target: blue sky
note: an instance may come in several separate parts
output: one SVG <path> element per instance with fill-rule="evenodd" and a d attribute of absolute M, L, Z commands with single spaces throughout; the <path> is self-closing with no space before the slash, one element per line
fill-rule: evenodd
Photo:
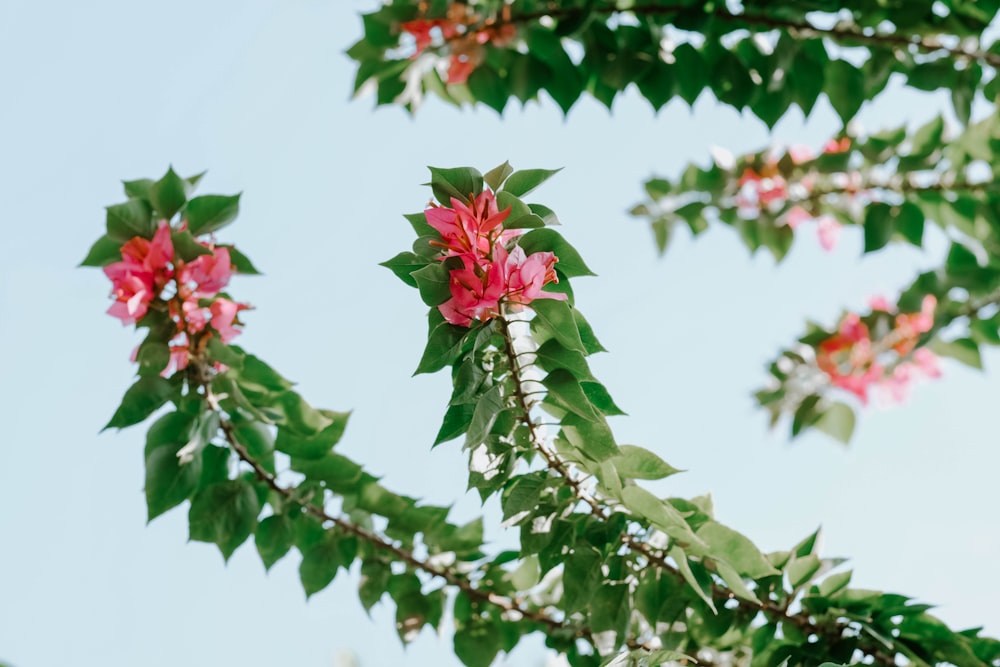
<path fill-rule="evenodd" d="M 373 2 L 317 0 L 26 2 L 0 3 L 0 197 L 5 209 L 0 250 L 0 412 L 5 428 L 0 451 L 0 658 L 20 667 L 218 665 L 330 666 L 339 652 L 354 651 L 361 665 L 457 665 L 448 638 L 427 632 L 403 653 L 387 605 L 366 616 L 356 598 L 353 572 L 306 603 L 292 556 L 266 574 L 249 543 L 226 566 L 214 546 L 187 542 L 186 512 L 177 510 L 145 526 L 141 428 L 97 435 L 134 374 L 127 357 L 139 338 L 106 315 L 108 284 L 101 272 L 74 268 L 103 228 L 103 207 L 121 200 L 120 180 L 208 169 L 201 192 L 244 192 L 241 218 L 222 235 L 247 253 L 267 276 L 235 279 L 230 292 L 255 305 L 240 343 L 297 381 L 313 405 L 355 411 L 342 447 L 395 489 L 437 503 L 454 503 L 458 519 L 479 512 L 479 501 L 465 493 L 465 464 L 458 442 L 429 450 L 450 391 L 447 375 L 411 377 L 425 337 L 424 308 L 415 293 L 376 264 L 410 245 L 412 233 L 400 214 L 420 210 L 428 199 L 426 165 L 492 167 L 508 158 L 516 167 L 566 167 L 536 194 L 563 219 L 563 232 L 601 277 L 576 281 L 578 303 L 611 353 L 594 358 L 594 369 L 630 416 L 612 421 L 621 442 L 646 445 L 686 472 L 656 489 L 672 496 L 713 492 L 718 516 L 768 550 L 788 547 L 822 524 L 826 555 L 851 556 L 856 585 L 908 594 L 942 606 L 937 613 L 956 627 L 982 626 L 1000 635 L 995 609 L 1000 580 L 984 575 L 1000 558 L 1000 538 L 992 513 L 998 505 L 995 378 L 946 363 L 944 380 L 919 386 L 903 408 L 865 411 L 850 450 L 814 434 L 790 445 L 782 432 L 769 433 L 750 399 L 773 352 L 796 337 L 806 317 L 828 322 L 876 292 L 891 294 L 936 258 L 900 248 L 861 260 L 861 231 L 848 229 L 835 253 L 825 254 L 807 233 L 778 269 L 766 255 L 750 257 L 728 229 L 713 230 L 695 244 L 681 236 L 663 259 L 655 255 L 650 231 L 625 213 L 641 196 L 640 182 L 654 173 L 674 176 L 688 160 L 705 160 L 712 144 L 743 152 L 771 142 L 761 122 L 718 107 L 704 95 L 692 112 L 680 101 L 656 115 L 633 93 L 618 101 L 613 115 L 588 98 L 564 119 L 550 101 L 509 110 L 502 122 L 491 110 L 460 111 L 431 101 L 414 117 L 349 97 L 354 68 L 342 52 L 361 34 L 357 13 Z M 925 120 L 945 106 L 942 97 L 900 92 L 864 109 L 861 120 L 869 128 Z M 823 102 L 809 122 L 790 116 L 775 131 L 775 141 L 818 145 L 839 126 Z M 535 637 L 508 663 L 543 664 L 542 642 Z M 497 528 L 488 535 L 499 545 L 514 539 Z"/>

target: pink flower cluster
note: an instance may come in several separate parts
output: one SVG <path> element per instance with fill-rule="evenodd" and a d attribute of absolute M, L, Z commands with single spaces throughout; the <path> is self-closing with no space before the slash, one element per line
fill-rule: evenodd
<path fill-rule="evenodd" d="M 739 191 L 736 197 L 737 206 L 744 210 L 747 215 L 753 215 L 764 209 L 780 210 L 786 203 L 793 200 L 792 191 L 795 186 L 807 194 L 814 187 L 814 177 L 809 173 L 795 184 L 791 184 L 779 173 L 778 160 L 774 157 L 758 171 L 749 167 L 745 168 L 738 182 Z M 803 224 L 816 220 L 817 224 L 817 235 L 821 247 L 828 252 L 833 250 L 839 239 L 842 226 L 833 216 L 825 215 L 816 218 L 800 205 L 793 205 L 785 215 L 785 222 L 793 231 Z M 802 145 L 793 145 L 787 150 L 793 164 L 799 165 L 817 158 L 812 149 Z M 851 148 L 851 139 L 843 136 L 840 140 L 831 139 L 823 147 L 823 154 L 845 153 Z M 843 188 L 851 196 L 857 192 L 845 184 Z M 853 185 L 855 179 L 849 179 Z"/>
<path fill-rule="evenodd" d="M 104 272 L 112 282 L 113 303 L 107 313 L 120 319 L 124 325 L 134 324 L 145 316 L 154 300 L 162 299 L 172 320 L 177 324 L 176 332 L 170 341 L 170 362 L 163 375 L 187 367 L 195 337 L 216 334 L 224 342 L 228 342 L 240 333 L 237 318 L 239 312 L 248 309 L 249 305 L 232 301 L 217 294 L 228 284 L 233 269 L 228 249 L 201 242 L 211 252 L 186 263 L 174 254 L 170 225 L 162 220 L 152 240 L 136 237 L 125 243 L 121 248 L 122 261 L 105 266 Z M 173 294 L 164 299 L 164 291 L 172 283 L 175 289 Z"/>
<path fill-rule="evenodd" d="M 849 314 L 842 321 L 836 334 L 817 345 L 816 358 L 818 367 L 828 375 L 832 384 L 857 396 L 863 404 L 867 404 L 869 388 L 875 387 L 892 402 L 899 402 L 905 399 L 912 382 L 920 378 L 938 378 L 941 374 L 937 358 L 929 349 L 916 347 L 920 335 L 931 330 L 934 323 L 935 296 L 929 295 L 923 299 L 921 312 L 896 315 L 893 329 L 881 339 L 873 341 L 868 327 L 856 313 Z M 878 359 L 882 356 L 894 351 L 900 360 L 891 371 Z M 884 298 L 874 298 L 871 303 L 874 311 L 890 312 L 891 307 Z"/>
<path fill-rule="evenodd" d="M 508 247 L 509 242 L 521 234 L 520 230 L 504 230 L 503 225 L 511 209 L 499 211 L 492 191 L 485 190 L 468 204 L 451 197 L 452 207 L 433 206 L 424 211 L 429 225 L 439 232 L 441 238 L 430 243 L 442 249 L 441 259 L 457 257 L 462 265 L 450 271 L 449 288 L 452 297 L 438 307 L 445 319 L 452 324 L 470 326 L 473 320 L 485 321 L 500 314 L 501 304 L 515 308 L 522 307 L 539 298 L 567 299 L 565 294 L 542 291 L 543 285 L 559 282 L 553 266 L 558 260 L 552 252 L 535 252 L 528 256 L 520 246 Z"/>
<path fill-rule="evenodd" d="M 438 29 L 442 38 L 449 46 L 450 53 L 447 77 L 447 84 L 458 84 L 465 83 L 471 73 L 483 58 L 482 47 L 489 43 L 499 46 L 506 44 L 514 37 L 515 27 L 507 21 L 490 23 L 476 30 L 470 27 L 479 21 L 479 16 L 468 12 L 464 3 L 457 2 L 449 6 L 447 18 L 412 20 L 401 24 L 401 29 L 413 36 L 415 43 L 415 52 L 412 57 L 416 57 L 432 44 L 434 31 Z M 505 7 L 505 14 L 509 14 L 509 7 Z"/>

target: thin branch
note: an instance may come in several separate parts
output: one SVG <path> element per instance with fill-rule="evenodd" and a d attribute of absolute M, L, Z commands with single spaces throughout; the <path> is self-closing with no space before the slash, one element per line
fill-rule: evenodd
<path fill-rule="evenodd" d="M 866 32 L 857 25 L 840 23 L 830 28 L 820 28 L 804 20 L 785 19 L 761 14 L 735 13 L 728 10 L 722 2 L 704 12 L 720 20 L 768 30 L 782 29 L 799 38 L 826 37 L 841 43 L 858 42 L 873 46 L 885 46 L 899 48 L 914 48 L 923 53 L 945 52 L 949 57 L 961 60 L 983 62 L 995 68 L 1000 68 L 1000 54 L 995 54 L 981 48 L 971 49 L 947 46 L 934 37 L 881 32 Z M 650 4 L 621 9 L 616 6 L 595 7 L 591 8 L 577 7 L 553 8 L 498 17 L 484 21 L 482 26 L 495 28 L 505 25 L 515 25 L 529 23 L 548 16 L 554 20 L 579 18 L 585 12 L 609 16 L 625 13 L 641 16 L 654 16 L 692 11 L 691 5 L 679 4 L 654 5 Z"/>
<path fill-rule="evenodd" d="M 557 453 L 550 450 L 538 433 L 523 391 L 522 369 L 515 353 L 510 324 L 502 312 L 498 319 L 500 332 L 504 340 L 504 350 L 510 366 L 510 376 L 514 386 L 514 398 L 520 409 L 520 419 L 528 430 L 534 449 L 542 456 L 550 470 L 560 476 L 578 499 L 587 505 L 591 515 L 605 523 L 609 518 L 607 504 L 583 489 L 580 480 L 573 475 L 568 464 L 561 459 Z M 765 599 L 756 603 L 736 597 L 733 592 L 722 587 L 713 582 L 710 591 L 712 597 L 721 601 L 733 599 L 749 610 L 762 612 L 773 620 L 791 623 L 807 635 L 827 636 L 833 640 L 840 639 L 845 628 L 839 624 L 821 626 L 813 623 L 807 614 L 792 614 L 786 607 Z M 684 576 L 677 567 L 668 562 L 662 552 L 632 534 L 623 531 L 620 537 L 622 544 L 634 553 L 643 557 L 658 568 L 685 582 Z M 874 649 L 862 649 L 879 664 L 891 667 L 896 664 L 894 658 Z"/>
<path fill-rule="evenodd" d="M 527 608 L 513 599 L 490 591 L 478 588 L 466 577 L 450 569 L 433 565 L 398 546 L 386 538 L 362 527 L 344 518 L 330 514 L 322 507 L 309 503 L 302 505 L 304 510 L 322 523 L 331 523 L 343 531 L 359 538 L 379 549 L 392 554 L 394 558 L 430 575 L 441 579 L 460 590 L 471 599 L 490 604 L 505 612 L 518 614 L 553 631 L 570 632 L 573 636 L 583 639 L 596 646 L 592 631 L 587 626 L 577 625 L 556 619 L 544 611 Z M 232 423 L 225 415 L 208 382 L 202 383 L 208 405 L 220 416 L 220 426 L 228 444 L 241 460 L 250 466 L 259 480 L 263 482 L 273 491 L 289 501 L 298 502 L 293 488 L 287 488 L 278 483 L 277 478 L 252 457 L 246 447 L 239 441 Z M 203 367 L 201 377 L 210 377 L 210 371 L 203 360 L 197 360 L 197 364 Z"/>

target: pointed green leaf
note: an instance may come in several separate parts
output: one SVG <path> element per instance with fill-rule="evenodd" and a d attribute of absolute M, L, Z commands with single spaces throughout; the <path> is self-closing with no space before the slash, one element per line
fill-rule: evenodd
<path fill-rule="evenodd" d="M 646 480 L 659 480 L 682 471 L 671 466 L 654 453 L 641 447 L 633 445 L 619 445 L 619 454 L 611 459 L 621 477 L 629 479 Z"/>
<path fill-rule="evenodd" d="M 583 353 L 587 353 L 582 340 L 571 307 L 565 302 L 553 299 L 538 299 L 533 301 L 530 307 L 535 311 L 537 318 L 562 346 L 570 350 L 575 350 Z"/>
<path fill-rule="evenodd" d="M 84 259 L 79 266 L 96 267 L 103 267 L 122 259 L 121 250 L 122 243 L 105 235 L 97 240 L 92 246 Z"/>
<path fill-rule="evenodd" d="M 505 191 L 518 197 L 522 197 L 535 189 L 549 178 L 561 170 L 561 168 L 556 170 L 536 169 L 532 169 L 515 171 L 509 176 L 504 185 L 504 191 Z"/>
<path fill-rule="evenodd" d="M 165 175 L 158 181 L 151 185 L 148 192 L 150 201 L 161 219 L 170 220 L 179 209 L 185 204 L 187 197 L 187 182 L 176 174 L 171 166 Z"/>
<path fill-rule="evenodd" d="M 691 529 L 680 512 L 670 504 L 661 500 L 648 491 L 636 485 L 630 485 L 623 488 L 622 501 L 629 510 L 645 518 L 669 536 L 678 541 L 683 547 L 694 546 L 706 549 L 708 545 L 698 536 Z"/>
<path fill-rule="evenodd" d="M 259 554 L 266 570 L 270 569 L 274 564 L 288 553 L 293 543 L 294 533 L 290 518 L 283 513 L 266 517 L 258 525 L 255 536 L 255 543 Z"/>
<path fill-rule="evenodd" d="M 155 232 L 156 226 L 149 203 L 140 199 L 132 199 L 125 203 L 106 207 L 106 217 L 107 237 L 120 243 L 124 243 L 135 237 L 151 238 Z"/>
<path fill-rule="evenodd" d="M 829 435 L 845 445 L 849 444 L 855 425 L 855 414 L 851 407 L 841 402 L 836 402 L 824 411 L 818 420 L 812 426 Z"/>
<path fill-rule="evenodd" d="M 514 171 L 508 161 L 507 161 L 490 170 L 483 177 L 485 182 L 494 192 L 500 189 L 504 182 Z"/>
<path fill-rule="evenodd" d="M 189 514 L 190 540 L 216 543 L 226 560 L 250 536 L 257 524 L 257 518 L 260 508 L 257 493 L 251 484 L 243 479 L 234 479 L 213 484 L 203 489 L 193 498 Z"/>
<path fill-rule="evenodd" d="M 175 391 L 174 386 L 165 379 L 158 376 L 143 376 L 127 390 L 120 405 L 108 423 L 102 430 L 110 428 L 123 428 L 142 422 L 166 402 Z"/>
<path fill-rule="evenodd" d="M 183 217 L 187 222 L 188 231 L 195 236 L 212 233 L 224 227 L 235 219 L 239 211 L 240 194 L 230 196 L 218 195 L 206 195 L 193 198 L 188 202 L 183 211 Z"/>
<path fill-rule="evenodd" d="M 575 248 L 571 245 L 556 231 L 547 228 L 533 230 L 518 238 L 517 242 L 528 255 L 541 251 L 549 251 L 554 253 L 558 261 L 556 266 L 562 274 L 569 278 L 580 276 L 591 276 L 595 275 L 587 266 Z"/>

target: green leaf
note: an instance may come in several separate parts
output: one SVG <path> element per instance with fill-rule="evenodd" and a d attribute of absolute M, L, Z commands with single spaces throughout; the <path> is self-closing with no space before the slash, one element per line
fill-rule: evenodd
<path fill-rule="evenodd" d="M 188 232 L 196 236 L 212 233 L 226 226 L 235 219 L 239 211 L 240 194 L 230 196 L 218 195 L 205 195 L 191 199 L 184 208 L 183 216 L 187 223 Z"/>
<path fill-rule="evenodd" d="M 535 312 L 538 319 L 563 347 L 583 353 L 587 352 L 580 335 L 571 307 L 563 301 L 552 299 L 536 299 L 530 306 Z"/>
<path fill-rule="evenodd" d="M 615 467 L 622 478 L 641 480 L 659 480 L 682 471 L 671 466 L 654 453 L 641 447 L 633 445 L 619 445 L 619 454 L 611 459 Z"/>
<path fill-rule="evenodd" d="M 599 462 L 609 459 L 617 454 L 619 450 L 610 429 L 605 420 L 595 421 L 581 418 L 573 414 L 566 414 L 562 419 L 562 431 L 566 438 L 576 449 L 595 461 Z"/>
<path fill-rule="evenodd" d="M 138 349 L 136 355 L 136 361 L 138 364 L 138 375 L 142 376 L 159 375 L 165 369 L 169 362 L 170 356 L 170 352 L 169 345 L 159 340 L 148 338 Z"/>
<path fill-rule="evenodd" d="M 668 552 L 668 554 L 675 562 L 684 579 L 695 592 L 706 604 L 711 609 L 713 613 L 718 613 L 713 600 L 710 594 L 710 582 L 701 582 L 695 574 L 684 550 L 678 546 L 672 546 Z"/>
<path fill-rule="evenodd" d="M 507 179 L 504 185 L 504 191 L 520 198 L 537 188 L 549 178 L 561 170 L 561 168 L 556 170 L 536 169 L 520 170 L 512 173 Z"/>
<path fill-rule="evenodd" d="M 929 155 L 935 150 L 941 147 L 944 128 L 944 122 L 943 117 L 938 116 L 916 130 L 911 140 L 911 148 L 908 155 L 915 156 L 924 156 Z"/>
<path fill-rule="evenodd" d="M 887 204 L 881 203 L 872 203 L 866 210 L 864 225 L 864 252 L 869 253 L 884 247 L 891 239 L 894 229 L 894 218 L 891 207 Z"/>
<path fill-rule="evenodd" d="M 245 354 L 243 366 L 237 373 L 241 387 L 247 390 L 257 392 L 281 392 L 289 389 L 294 385 L 255 355 Z"/>
<path fill-rule="evenodd" d="M 92 246 L 84 259 L 79 266 L 84 267 L 103 267 L 113 263 L 122 259 L 121 250 L 122 243 L 105 235 L 97 240 Z"/>
<path fill-rule="evenodd" d="M 233 245 L 220 245 L 216 247 L 223 247 L 228 249 L 233 269 L 238 273 L 249 275 L 260 275 L 260 271 L 254 266 L 247 256 L 240 251 Z"/>
<path fill-rule="evenodd" d="M 308 598 L 328 586 L 333 580 L 337 572 L 341 566 L 348 567 L 353 558 L 348 559 L 350 546 L 346 544 L 351 538 L 334 529 L 327 529 L 320 542 L 307 549 L 303 550 L 299 571 L 301 582 Z"/>
<path fill-rule="evenodd" d="M 562 274 L 569 278 L 580 276 L 591 276 L 596 275 L 587 266 L 577 251 L 555 230 L 544 228 L 531 231 L 518 238 L 517 244 L 529 255 L 535 252 L 544 251 L 549 251 L 554 253 L 558 260 L 557 267 Z"/>
<path fill-rule="evenodd" d="M 469 334 L 470 329 L 449 323 L 442 320 L 433 327 L 428 336 L 428 340 L 420 361 L 414 375 L 425 373 L 433 373 L 449 365 L 455 360 L 465 336 Z M 436 314 L 431 322 L 436 322 L 439 318 Z"/>
<path fill-rule="evenodd" d="M 341 455 L 331 452 L 320 459 L 291 459 L 291 469 L 302 474 L 309 480 L 323 482 L 326 487 L 339 494 L 351 493 L 357 491 L 363 476 L 363 470 L 360 465 Z"/>
<path fill-rule="evenodd" d="M 584 356 L 579 351 L 567 349 L 554 338 L 542 344 L 535 353 L 535 363 L 543 369 L 549 372 L 560 368 L 570 371 L 580 382 L 594 380 Z"/>
<path fill-rule="evenodd" d="M 101 431 L 111 428 L 121 429 L 142 422 L 166 402 L 175 393 L 175 387 L 165 379 L 158 376 L 143 376 L 127 390 L 120 405 L 108 423 Z"/>
<path fill-rule="evenodd" d="M 130 181 L 122 181 L 125 193 L 128 198 L 140 198 L 149 199 L 150 195 L 150 190 L 154 183 L 153 179 L 139 179 Z"/>
<path fill-rule="evenodd" d="M 463 403 L 464 404 L 450 405 L 446 412 L 441 426 L 435 438 L 433 446 L 436 446 L 442 443 L 456 438 L 466 433 L 470 426 L 476 408 L 475 404 Z"/>
<path fill-rule="evenodd" d="M 627 414 L 617 406 L 604 385 L 598 382 L 586 382 L 581 382 L 581 386 L 588 400 L 602 413 L 607 416 L 619 416 Z"/>
<path fill-rule="evenodd" d="M 432 176 L 430 184 L 438 201 L 445 206 L 450 206 L 450 201 L 452 197 L 467 204 L 471 203 L 470 196 L 478 196 L 482 192 L 483 184 L 483 176 L 475 168 L 467 167 L 446 169 L 442 168 L 428 167 Z"/>
<path fill-rule="evenodd" d="M 462 625 L 456 629 L 453 640 L 455 654 L 466 667 L 489 667 L 503 646 L 502 636 L 495 621 L 478 618 L 472 622 Z"/>
<path fill-rule="evenodd" d="M 588 399 L 579 383 L 571 373 L 562 369 L 558 369 L 549 373 L 545 378 L 541 380 L 541 384 L 549 391 L 546 400 L 553 400 L 558 405 L 589 421 L 603 422 L 603 417 L 594 407 Z"/>
<path fill-rule="evenodd" d="M 502 386 L 498 384 L 482 394 L 476 404 L 466 438 L 466 447 L 475 447 L 486 441 L 488 435 L 501 411 L 505 409 L 502 392 Z"/>
<path fill-rule="evenodd" d="M 351 413 L 321 409 L 318 411 L 324 418 L 329 420 L 330 424 L 314 435 L 305 435 L 284 427 L 279 427 L 274 446 L 278 450 L 296 459 L 319 459 L 327 455 L 338 443 L 342 437 L 347 425 Z"/>
<path fill-rule="evenodd" d="M 136 236 L 151 239 L 156 230 L 156 226 L 149 203 L 140 199 L 132 199 L 125 203 L 106 207 L 106 219 L 107 237 L 120 243 L 125 243 Z"/>
<path fill-rule="evenodd" d="M 501 114 L 509 98 L 509 93 L 506 86 L 498 73 L 488 63 L 483 63 L 472 71 L 467 80 L 469 91 L 476 100 L 485 104 Z"/>
<path fill-rule="evenodd" d="M 851 407 L 841 402 L 836 402 L 822 413 L 820 417 L 813 425 L 817 429 L 831 436 L 843 444 L 849 444 L 855 425 L 855 414 Z"/>
<path fill-rule="evenodd" d="M 255 536 L 256 548 L 267 571 L 289 552 L 293 543 L 294 535 L 291 518 L 284 514 L 270 515 L 259 522 Z"/>
<path fill-rule="evenodd" d="M 817 555 L 811 553 L 804 556 L 793 558 L 785 570 L 788 576 L 790 585 L 794 588 L 798 588 L 809 582 L 815 576 L 819 573 L 822 566 L 822 563 Z"/>
<path fill-rule="evenodd" d="M 359 598 L 367 613 L 379 601 L 386 591 L 391 574 L 391 567 L 386 563 L 373 557 L 364 561 L 361 567 L 361 579 L 359 585 Z"/>
<path fill-rule="evenodd" d="M 238 371 L 242 369 L 245 356 L 245 354 L 230 345 L 221 342 L 216 336 L 208 338 L 207 349 L 209 359 L 223 364 Z"/>
<path fill-rule="evenodd" d="M 753 579 L 780 574 L 749 539 L 740 533 L 714 521 L 707 521 L 696 531 L 697 535 L 708 547 L 704 555 L 714 558 L 723 559 L 734 567 L 741 574 Z M 690 550 L 697 555 L 701 555 L 694 551 Z"/>
<path fill-rule="evenodd" d="M 297 392 L 287 391 L 280 393 L 274 406 L 281 411 L 285 418 L 283 426 L 294 433 L 308 437 L 315 435 L 332 425 L 333 421 L 321 412 L 310 405 Z"/>
<path fill-rule="evenodd" d="M 171 166 L 165 175 L 158 181 L 150 186 L 148 193 L 149 199 L 161 219 L 170 220 L 175 213 L 183 207 L 187 198 L 187 182 L 176 174 Z"/>
<path fill-rule="evenodd" d="M 598 587 L 589 606 L 591 615 L 591 629 L 596 632 L 615 631 L 618 637 L 623 637 L 629 617 L 630 609 L 628 590 L 629 584 L 605 584 Z"/>
<path fill-rule="evenodd" d="M 828 597 L 838 592 L 847 586 L 852 576 L 852 571 L 848 571 L 831 575 L 824 579 L 819 585 L 819 594 L 824 597 Z"/>
<path fill-rule="evenodd" d="M 824 89 L 831 104 L 845 125 L 850 120 L 855 116 L 864 100 L 864 77 L 862 71 L 845 60 L 836 59 L 828 62 L 825 69 L 825 82 Z"/>
<path fill-rule="evenodd" d="M 490 170 L 483 177 L 486 184 L 494 191 L 498 191 L 505 181 L 514 171 L 508 161 L 505 162 Z"/>
<path fill-rule="evenodd" d="M 697 546 L 704 549 L 709 546 L 698 536 L 691 529 L 680 512 L 670 504 L 661 500 L 648 491 L 636 485 L 630 485 L 623 488 L 622 501 L 629 510 L 645 518 L 684 547 Z"/>
<path fill-rule="evenodd" d="M 185 231 L 171 233 L 171 239 L 176 255 L 185 262 L 191 262 L 200 256 L 209 255 L 213 255 L 213 251 L 207 247 L 198 242 L 190 232 Z"/>
<path fill-rule="evenodd" d="M 430 263 L 423 267 L 414 271 L 410 275 L 415 281 L 423 301 L 429 306 L 435 307 L 443 303 L 451 298 L 450 283 L 450 276 L 451 262 L 445 261 Z"/>
<path fill-rule="evenodd" d="M 189 512 L 190 540 L 216 543 L 226 560 L 250 536 L 257 524 L 257 518 L 260 508 L 257 493 L 251 484 L 243 479 L 234 479 L 213 484 L 203 489 L 193 498 Z"/>
<path fill-rule="evenodd" d="M 412 287 L 417 287 L 417 281 L 410 274 L 414 271 L 424 267 L 429 263 L 424 259 L 411 252 L 406 251 L 400 253 L 388 260 L 379 264 L 389 269 L 406 284 Z"/>
<path fill-rule="evenodd" d="M 923 212 L 917 204 L 908 201 L 902 203 L 896 216 L 896 226 L 900 234 L 909 242 L 918 247 L 922 246 L 925 222 L 925 217 Z"/>
<path fill-rule="evenodd" d="M 928 348 L 933 352 L 938 355 L 952 358 L 968 366 L 978 369 L 982 369 L 982 362 L 980 350 L 978 344 L 973 340 L 969 338 L 961 338 L 951 341 L 947 341 L 939 339 L 934 339 L 929 343 Z"/>
<path fill-rule="evenodd" d="M 588 608 L 596 591 L 600 587 L 602 578 L 601 567 L 603 560 L 599 552 L 592 547 L 579 545 L 565 560 L 563 576 L 564 595 L 563 600 L 563 607 L 568 614 Z"/>
<path fill-rule="evenodd" d="M 167 443 L 154 447 L 146 452 L 145 471 L 145 493 L 147 504 L 147 521 L 150 521 L 188 499 L 197 489 L 201 474 L 202 460 L 199 455 L 182 465 L 177 453 L 189 442 L 185 439 Z"/>

